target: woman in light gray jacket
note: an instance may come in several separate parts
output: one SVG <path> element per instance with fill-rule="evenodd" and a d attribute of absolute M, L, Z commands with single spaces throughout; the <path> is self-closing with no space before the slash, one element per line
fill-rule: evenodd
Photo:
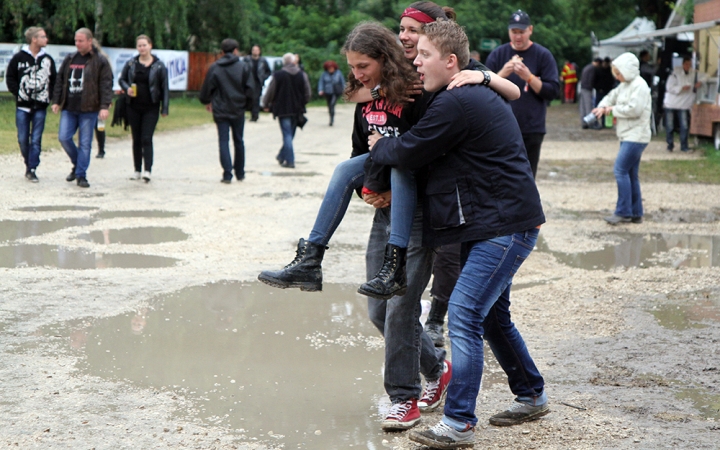
<path fill-rule="evenodd" d="M 613 225 L 620 223 L 642 223 L 643 210 L 639 178 L 638 174 L 641 156 L 651 137 L 650 121 L 651 115 L 651 92 L 646 82 L 639 74 L 639 61 L 633 53 L 623 53 L 612 62 L 612 74 L 620 83 L 616 88 L 609 92 L 592 112 L 599 118 L 611 112 L 617 119 L 617 135 L 620 140 L 620 149 L 614 165 L 614 173 L 618 188 L 618 198 L 614 214 L 603 219 Z"/>

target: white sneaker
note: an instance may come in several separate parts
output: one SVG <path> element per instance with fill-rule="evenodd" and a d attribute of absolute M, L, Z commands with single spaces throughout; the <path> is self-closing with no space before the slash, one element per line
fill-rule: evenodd
<path fill-rule="evenodd" d="M 133 180 L 139 180 L 141 177 L 141 172 L 137 171 L 128 179 Z"/>
<path fill-rule="evenodd" d="M 144 171 L 142 177 L 142 178 L 146 183 L 150 182 L 151 178 L 151 173 L 148 171 Z"/>

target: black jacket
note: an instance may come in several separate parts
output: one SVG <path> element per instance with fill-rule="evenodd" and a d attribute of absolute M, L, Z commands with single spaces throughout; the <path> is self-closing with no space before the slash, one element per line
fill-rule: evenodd
<path fill-rule="evenodd" d="M 17 106 L 35 110 L 44 109 L 50 104 L 57 75 L 55 64 L 53 58 L 41 49 L 36 60 L 28 51 L 22 50 L 13 56 L 7 67 L 6 82 L 8 89 L 16 98 Z"/>
<path fill-rule="evenodd" d="M 169 84 L 167 70 L 163 62 L 153 55 L 153 61 L 150 67 L 149 78 L 149 86 L 152 104 L 161 103 L 161 113 L 167 116 L 169 108 Z M 122 71 L 119 81 L 121 87 L 126 93 L 134 81 L 136 66 L 139 63 L 139 55 L 127 62 Z"/>
<path fill-rule="evenodd" d="M 100 54 L 97 48 L 93 47 L 89 54 L 90 56 L 83 75 L 84 80 L 81 101 L 81 112 L 94 112 L 109 108 L 112 102 L 113 73 L 108 60 Z M 77 52 L 74 52 L 66 56 L 58 72 L 58 77 L 54 87 L 52 103 L 57 104 L 62 108 L 65 106 L 65 102 L 67 98 L 68 84 L 70 72 L 70 65 Z"/>
<path fill-rule="evenodd" d="M 265 103 L 272 113 L 274 117 L 295 116 L 306 112 L 305 105 L 309 102 L 311 94 L 311 90 L 307 74 L 296 65 L 292 64 L 284 66 L 282 69 L 275 72 L 265 95 Z"/>
<path fill-rule="evenodd" d="M 267 58 L 261 57 L 257 60 L 257 68 L 254 75 L 254 81 L 256 81 L 255 92 L 256 96 L 259 97 L 263 86 L 268 77 L 272 74 L 272 72 L 266 59 Z M 245 63 L 249 66 L 251 71 L 253 67 L 253 61 L 251 55 L 246 55 L 243 59 Z"/>
<path fill-rule="evenodd" d="M 208 71 L 200 92 L 200 103 L 212 105 L 213 118 L 217 121 L 230 120 L 236 120 L 244 116 L 246 102 L 248 98 L 252 98 L 255 85 L 249 66 L 233 54 L 225 54 L 213 64 Z"/>
<path fill-rule="evenodd" d="M 535 184 L 525 150 L 520 130 L 509 104 L 491 89 L 480 85 L 467 85 L 450 91 L 443 89 L 435 95 L 422 119 L 406 133 L 397 138 L 385 138 L 378 141 L 371 153 L 375 162 L 412 169 L 427 166 L 428 174 L 424 200 L 424 244 L 433 247 L 441 245 L 493 238 L 531 229 L 545 222 L 538 191 Z"/>

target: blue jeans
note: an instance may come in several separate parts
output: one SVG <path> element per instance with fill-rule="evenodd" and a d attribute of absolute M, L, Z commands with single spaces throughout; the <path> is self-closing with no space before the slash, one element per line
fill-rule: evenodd
<path fill-rule="evenodd" d="M 343 218 L 355 189 L 362 188 L 364 180 L 364 164 L 370 154 L 363 154 L 342 162 L 336 166 L 317 215 L 315 223 L 307 241 L 326 247 Z M 410 237 L 417 197 L 414 178 L 410 172 L 392 169 L 391 181 L 392 189 L 392 205 L 391 210 L 392 228 L 389 243 L 400 247 L 407 248 Z"/>
<path fill-rule="evenodd" d="M 16 108 L 16 123 L 19 146 L 28 172 L 37 168 L 40 162 L 41 145 L 45 122 L 46 114 L 46 109 L 31 110 L 30 112 L 26 112 Z"/>
<path fill-rule="evenodd" d="M 93 136 L 93 131 L 97 122 L 98 112 L 78 112 L 63 110 L 61 113 L 58 135 L 59 141 L 65 151 L 70 158 L 75 170 L 76 177 L 81 178 L 86 178 L 86 172 L 89 166 Z M 79 144 L 77 147 L 73 140 L 73 136 L 79 129 Z"/>
<path fill-rule="evenodd" d="M 614 165 L 614 173 L 618 188 L 618 198 L 616 206 L 615 215 L 623 217 L 639 217 L 643 216 L 643 211 L 641 193 L 639 178 L 639 167 L 642 153 L 648 144 L 624 141 L 620 143 L 619 152 Z"/>
<path fill-rule="evenodd" d="M 666 139 L 668 149 L 672 149 L 674 146 L 674 138 L 675 118 L 677 117 L 680 130 L 680 135 L 681 151 L 689 151 L 688 138 L 689 131 L 688 124 L 688 110 L 674 109 L 665 109 L 665 117 Z"/>
<path fill-rule="evenodd" d="M 419 320 L 421 313 L 421 297 L 429 281 L 432 269 L 433 257 L 433 250 L 422 246 L 422 211 L 419 206 L 415 212 L 410 241 L 407 253 L 407 273 L 408 289 L 405 295 L 394 297 L 387 301 L 368 297 L 368 311 L 370 319 L 384 337 L 385 343 L 385 360 L 384 385 L 387 393 L 393 403 L 413 399 L 419 399 L 421 394 L 420 373 L 428 380 L 433 381 L 441 377 L 446 351 L 441 348 L 435 348 L 433 342 L 426 334 Z M 389 208 L 376 210 L 366 252 L 366 269 L 368 281 L 376 275 L 383 263 L 385 247 L 389 237 L 391 220 Z"/>
<path fill-rule="evenodd" d="M 244 115 L 236 120 L 231 120 L 215 121 L 218 131 L 220 158 L 220 162 L 223 168 L 223 180 L 232 180 L 232 170 L 235 170 L 236 179 L 240 180 L 244 179 L 245 152 L 243 139 L 244 127 Z M 234 155 L 234 165 L 230 155 L 229 141 L 230 131 L 232 131 L 232 135 L 235 154 Z"/>
<path fill-rule="evenodd" d="M 294 157 L 293 140 L 297 127 L 297 120 L 296 116 L 283 116 L 278 118 L 283 138 L 283 145 L 277 157 L 278 160 L 287 162 L 287 164 L 294 165 Z"/>
<path fill-rule="evenodd" d="M 533 404 L 542 404 L 547 401 L 544 391 L 544 381 L 533 361 L 520 334 L 511 320 L 510 309 L 510 289 L 513 276 L 531 252 L 537 239 L 539 229 L 532 229 L 527 231 L 481 241 L 466 242 L 462 244 L 463 268 L 449 300 L 448 326 L 453 358 L 453 377 L 448 389 L 443 421 L 461 431 L 466 425 L 475 426 L 477 419 L 475 415 L 476 401 L 480 387 L 484 361 L 483 338 L 487 339 L 489 345 L 499 363 L 507 375 L 510 388 L 518 400 Z"/>

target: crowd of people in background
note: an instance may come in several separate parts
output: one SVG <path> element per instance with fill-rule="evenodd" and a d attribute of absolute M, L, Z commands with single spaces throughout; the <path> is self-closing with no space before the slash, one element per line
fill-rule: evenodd
<path fill-rule="evenodd" d="M 644 221 L 638 172 L 642 154 L 651 138 L 652 91 L 655 75 L 648 52 L 594 60 L 579 73 L 574 63 L 565 60 L 560 71 L 551 51 L 532 40 L 533 25 L 527 12 L 516 10 L 507 21 L 509 42 L 494 49 L 482 65 L 478 52 L 470 52 L 467 36 L 456 22 L 455 10 L 426 1 L 413 3 L 401 14 L 399 36 L 379 23 L 361 23 L 350 33 L 342 50 L 351 71 L 345 79 L 336 61 L 325 61 L 316 92 L 327 101 L 330 127 L 334 125 L 336 103 L 340 97 L 356 104 L 351 158 L 337 166 L 309 237 L 300 239 L 295 259 L 281 270 L 261 272 L 259 280 L 276 287 L 317 291 L 322 289 L 321 259 L 355 192 L 376 210 L 367 251 L 367 279 L 358 292 L 368 296 L 369 317 L 385 339 L 385 387 L 393 405 L 382 423 L 383 430 L 407 430 L 420 422 L 421 411 L 433 411 L 448 396 L 441 421 L 428 429 L 409 435 L 412 440 L 436 448 L 469 448 L 474 443 L 475 412 L 483 365 L 483 339 L 487 341 L 506 375 L 515 400 L 510 408 L 488 418 L 496 426 L 518 425 L 550 413 L 544 381 L 510 316 L 510 290 L 513 276 L 535 245 L 544 217 L 535 180 L 546 128 L 547 105 L 560 96 L 565 103 L 579 102 L 582 129 L 615 127 L 621 145 L 614 167 L 618 196 L 614 213 L 603 220 L 612 225 Z M 36 183 L 47 107 L 61 116 L 58 137 L 73 166 L 66 180 L 87 189 L 93 132 L 98 133 L 98 158 L 104 157 L 104 130 L 113 98 L 113 71 L 91 31 L 83 27 L 74 34 L 76 51 L 66 56 L 59 69 L 44 51 L 48 39 L 42 28 L 30 27 L 25 34 L 27 45 L 10 60 L 6 84 L 16 99 L 16 125 L 27 180 Z M 293 140 L 297 128 L 306 125 L 306 106 L 311 97 L 311 83 L 298 54 L 284 53 L 281 66 L 272 70 L 258 44 L 244 57 L 235 38 L 221 41 L 222 56 L 208 69 L 199 97 L 216 124 L 223 184 L 245 180 L 245 149 L 243 140 L 246 112 L 255 123 L 263 109 L 278 120 L 283 143 L 275 159 L 282 168 L 295 169 Z M 137 55 L 126 62 L 119 78 L 119 109 L 132 130 L 133 179 L 150 182 L 154 158 L 153 135 L 160 118 L 169 114 L 168 70 L 152 52 L 152 38 L 142 34 L 136 38 Z M 674 149 L 674 129 L 679 127 L 681 151 L 688 151 L 688 115 L 700 83 L 688 57 L 667 78 L 664 113 L 668 152 Z M 433 274 L 433 302 L 426 328 L 421 328 L 419 300 Z M 455 363 L 447 361 L 443 328 L 446 313 Z"/>

